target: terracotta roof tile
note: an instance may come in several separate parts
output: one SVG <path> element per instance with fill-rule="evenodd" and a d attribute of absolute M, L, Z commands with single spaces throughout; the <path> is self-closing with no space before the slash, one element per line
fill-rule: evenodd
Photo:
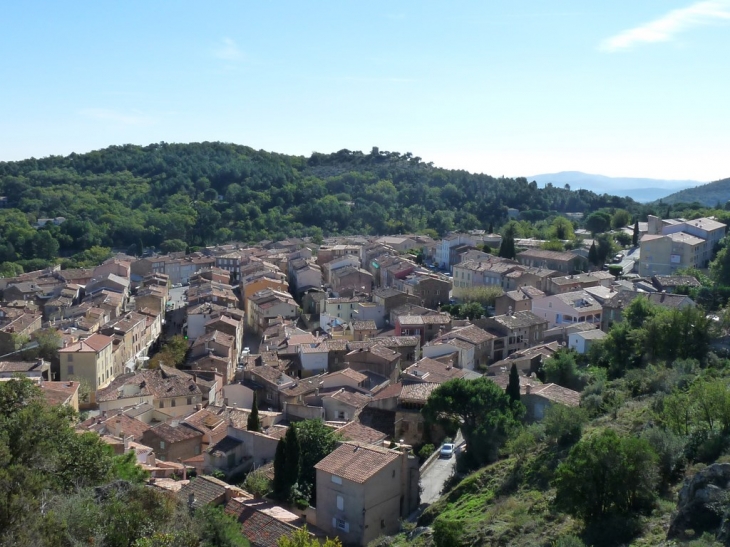
<path fill-rule="evenodd" d="M 338 476 L 353 482 L 363 484 L 385 467 L 399 458 L 401 454 L 392 450 L 356 443 L 346 442 L 315 465 L 315 469 Z"/>

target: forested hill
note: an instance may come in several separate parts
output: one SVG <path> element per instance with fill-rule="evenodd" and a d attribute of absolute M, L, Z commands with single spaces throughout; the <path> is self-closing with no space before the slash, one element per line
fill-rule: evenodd
<path fill-rule="evenodd" d="M 546 216 L 549 211 L 591 211 L 604 207 L 634 208 L 636 204 L 626 199 L 550 186 L 541 190 L 524 178 L 510 179 L 437 168 L 412 155 L 373 150 L 369 153 L 342 151 L 332 154 L 315 153 L 309 158 L 271 153 L 231 144 L 206 143 L 115 146 L 88 153 L 0 163 L 0 196 L 7 196 L 10 209 L 0 210 L 0 262 L 55 258 L 59 253 L 68 254 L 99 246 L 121 248 L 152 246 L 201 245 L 233 240 L 248 242 L 294 235 L 318 236 L 339 233 L 365 233 L 378 234 L 432 230 L 441 235 L 450 230 L 498 227 L 506 218 L 508 206 L 530 211 L 534 219 Z M 31 227 L 37 218 L 66 217 L 66 222 L 37 231 Z"/>
<path fill-rule="evenodd" d="M 677 192 L 663 198 L 661 201 L 666 204 L 689 203 L 699 203 L 705 206 L 712 207 L 719 203 L 724 206 L 730 199 L 730 178 L 720 180 Z"/>

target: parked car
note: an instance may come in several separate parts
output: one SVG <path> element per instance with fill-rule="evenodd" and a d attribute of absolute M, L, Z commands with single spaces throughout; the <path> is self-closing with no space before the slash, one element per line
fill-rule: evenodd
<path fill-rule="evenodd" d="M 440 451 L 440 457 L 447 458 L 447 459 L 451 458 L 454 454 L 455 449 L 455 445 L 451 443 L 445 443 L 442 447 Z"/>

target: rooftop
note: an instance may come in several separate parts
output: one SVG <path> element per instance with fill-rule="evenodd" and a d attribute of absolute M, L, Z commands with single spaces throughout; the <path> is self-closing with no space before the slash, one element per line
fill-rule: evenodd
<path fill-rule="evenodd" d="M 346 440 L 367 444 L 378 444 L 388 436 L 382 432 L 367 426 L 359 422 L 351 422 L 336 431 Z"/>
<path fill-rule="evenodd" d="M 392 450 L 359 443 L 345 442 L 322 460 L 315 465 L 315 469 L 337 476 L 356 483 L 363 484 L 392 462 L 396 461 L 401 456 L 399 452 Z"/>

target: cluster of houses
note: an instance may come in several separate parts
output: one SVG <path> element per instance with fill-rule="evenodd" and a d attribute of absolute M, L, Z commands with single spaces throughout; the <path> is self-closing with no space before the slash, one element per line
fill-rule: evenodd
<path fill-rule="evenodd" d="M 623 309 L 640 294 L 665 307 L 695 305 L 679 288 L 698 284 L 694 278 L 672 275 L 672 271 L 620 281 L 606 271 L 590 271 L 585 253 L 527 249 L 510 261 L 484 252 L 482 245 L 499 246 L 499 236 L 476 231 L 435 241 L 428 236 L 341 237 L 318 244 L 295 238 L 249 246 L 231 244 L 207 248 L 195 253 L 136 258 L 119 255 L 90 270 L 46 270 L 0 281 L 0 381 L 21 374 L 37 380 L 52 403 L 81 407 L 89 413 L 78 430 L 98 432 L 118 453 L 134 451 L 139 464 L 150 472 L 154 486 L 171 490 L 192 506 L 219 504 L 238 519 L 252 545 L 268 547 L 305 523 L 314 535 L 339 536 L 345 544 L 362 544 L 399 530 L 399 521 L 419 506 L 419 464 L 413 449 L 444 440 L 444 431 L 423 421 L 421 410 L 438 385 L 455 378 L 472 379 L 486 375 L 505 388 L 512 364 L 520 371 L 521 392 L 530 420 L 540 420 L 550 405 L 578 406 L 581 394 L 556 384 L 542 384 L 535 377 L 543 362 L 564 346 L 585 354 L 621 316 Z M 211 475 L 230 479 L 259 468 L 270 474 L 277 445 L 292 422 L 319 419 L 343 437 L 337 449 L 316 465 L 316 507 L 301 511 L 258 498 Z M 440 308 L 478 287 L 500 287 L 492 313 L 469 320 L 454 318 Z M 159 345 L 162 334 L 183 334 L 189 347 L 183 367 L 167 363 L 149 369 L 147 355 Z M 19 351 L 40 331 L 58 331 L 58 358 L 49 363 L 39 359 L 26 362 L 4 356 Z M 258 403 L 261 431 L 249 431 L 246 424 L 255 399 Z M 88 385 L 89 397 L 79 401 L 79 384 Z M 701 223 L 717 239 L 713 222 L 702 218 Z M 181 308 L 173 302 L 173 292 L 185 293 Z"/>

